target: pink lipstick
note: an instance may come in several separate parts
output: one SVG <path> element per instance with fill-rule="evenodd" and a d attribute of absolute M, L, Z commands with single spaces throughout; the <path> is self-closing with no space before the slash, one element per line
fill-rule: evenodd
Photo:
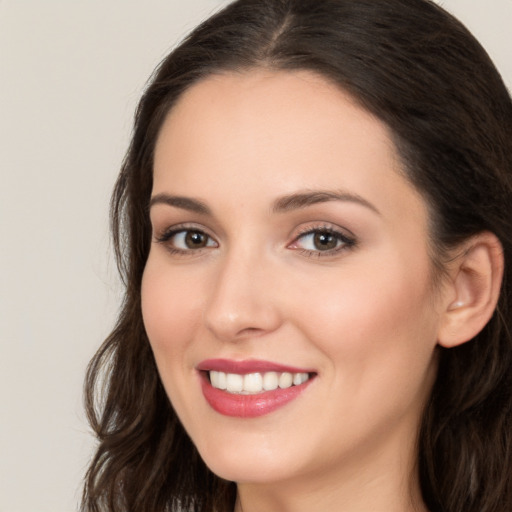
<path fill-rule="evenodd" d="M 260 416 L 270 413 L 295 399 L 305 390 L 316 375 L 311 369 L 294 367 L 261 360 L 251 360 L 239 361 L 224 359 L 209 359 L 201 362 L 197 367 L 201 378 L 202 392 L 209 405 L 216 411 L 223 415 L 244 418 L 251 418 Z"/>

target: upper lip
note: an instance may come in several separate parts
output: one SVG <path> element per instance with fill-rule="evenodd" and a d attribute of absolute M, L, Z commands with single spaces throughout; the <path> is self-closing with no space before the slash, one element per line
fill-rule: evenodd
<path fill-rule="evenodd" d="M 207 359 L 200 362 L 196 368 L 200 371 L 218 371 L 228 373 L 241 374 L 273 372 L 306 373 L 314 373 L 311 369 L 305 368 L 300 368 L 268 361 L 256 359 L 240 360 L 241 361 L 226 359 Z"/>

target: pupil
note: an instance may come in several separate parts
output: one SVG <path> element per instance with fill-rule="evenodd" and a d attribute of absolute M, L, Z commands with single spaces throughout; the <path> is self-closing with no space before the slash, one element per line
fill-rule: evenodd
<path fill-rule="evenodd" d="M 191 231 L 187 233 L 185 240 L 185 242 L 188 248 L 198 248 L 206 246 L 206 237 L 203 233 Z"/>
<path fill-rule="evenodd" d="M 314 244 L 317 249 L 324 250 L 334 249 L 337 244 L 337 240 L 335 236 L 331 233 L 322 232 L 324 233 L 316 233 L 314 236 Z"/>

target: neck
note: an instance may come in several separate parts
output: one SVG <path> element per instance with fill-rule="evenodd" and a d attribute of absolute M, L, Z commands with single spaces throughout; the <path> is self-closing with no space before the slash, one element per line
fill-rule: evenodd
<path fill-rule="evenodd" d="M 263 510 L 267 512 L 309 512 L 313 510 L 321 510 L 325 512 L 359 512 L 378 511 L 409 512 L 429 512 L 421 499 L 419 489 L 411 489 L 398 486 L 388 485 L 387 478 L 383 477 L 378 481 L 367 481 L 363 487 L 356 486 L 354 482 L 345 482 L 334 486 L 326 483 L 321 488 L 317 486 L 296 484 L 271 488 L 266 486 L 244 485 L 239 485 L 235 512 L 257 512 Z"/>

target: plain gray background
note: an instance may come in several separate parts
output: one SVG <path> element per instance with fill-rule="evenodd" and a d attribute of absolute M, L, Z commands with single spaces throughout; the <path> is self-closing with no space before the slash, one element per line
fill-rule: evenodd
<path fill-rule="evenodd" d="M 109 197 L 130 133 L 133 111 L 148 76 L 167 51 L 205 16 L 228 1 L 222 0 L 102 0 L 44 0 L 0 0 L 0 393 L 0 512 L 66 512 L 78 509 L 80 482 L 93 446 L 81 404 L 82 383 L 86 364 L 113 324 L 121 293 L 110 248 L 107 222 Z M 508 83 L 512 87 L 512 0 L 445 0 L 440 3 L 461 19 L 483 43 Z"/>

